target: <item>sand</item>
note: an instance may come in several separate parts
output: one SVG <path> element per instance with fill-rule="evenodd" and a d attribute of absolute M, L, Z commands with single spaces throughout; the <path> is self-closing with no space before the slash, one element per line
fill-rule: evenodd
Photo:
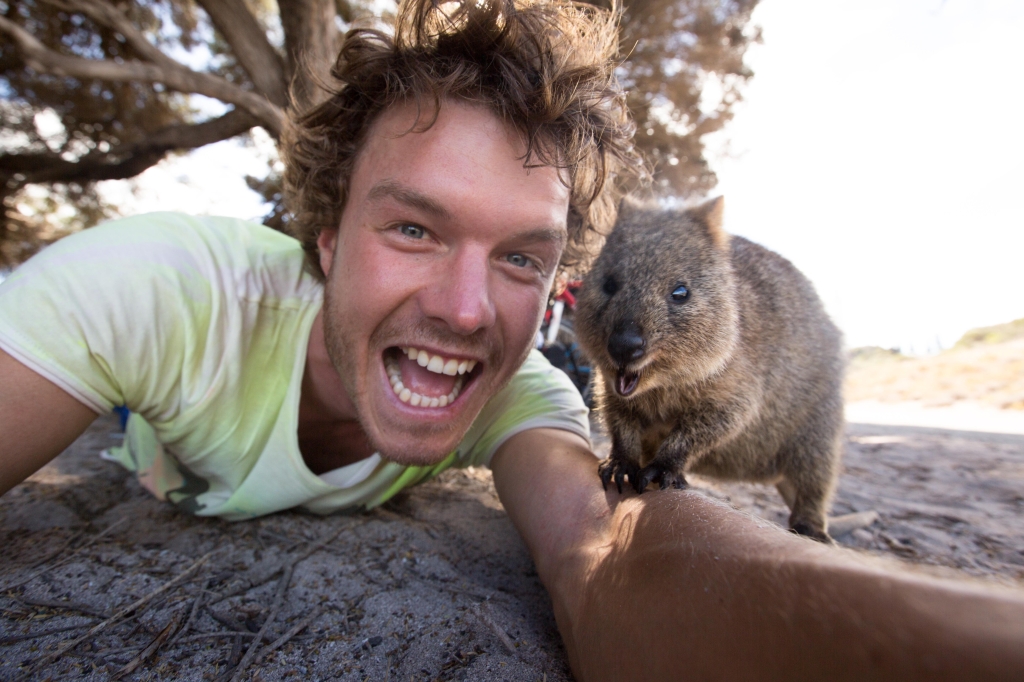
<path fill-rule="evenodd" d="M 150 497 L 125 471 L 97 455 L 117 437 L 115 422 L 103 418 L 53 462 L 0 500 L 0 678 L 106 680 L 123 671 L 123 679 L 227 680 L 240 671 L 242 680 L 571 680 L 546 595 L 524 547 L 504 513 L 486 470 L 451 471 L 371 513 L 323 518 L 291 511 L 240 524 L 190 517 Z M 842 545 L 963 576 L 1024 586 L 1024 434 L 852 423 L 847 431 L 844 467 L 833 513 L 859 513 L 878 520 L 837 537 Z M 781 524 L 788 512 L 775 489 L 751 484 L 724 484 L 693 478 L 695 488 Z M 164 589 L 118 622 L 117 612 Z M 262 631 L 262 643 L 249 654 L 250 645 Z M 282 637 L 288 640 L 267 654 L 266 649 Z M 83 639 L 51 662 L 55 652 Z"/>

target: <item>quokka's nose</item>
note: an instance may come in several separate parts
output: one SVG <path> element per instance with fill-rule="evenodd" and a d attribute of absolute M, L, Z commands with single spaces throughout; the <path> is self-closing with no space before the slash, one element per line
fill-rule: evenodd
<path fill-rule="evenodd" d="M 610 337 L 607 346 L 609 354 L 613 360 L 620 366 L 624 366 L 643 357 L 646 345 L 640 327 L 635 322 L 629 321 L 617 325 Z"/>

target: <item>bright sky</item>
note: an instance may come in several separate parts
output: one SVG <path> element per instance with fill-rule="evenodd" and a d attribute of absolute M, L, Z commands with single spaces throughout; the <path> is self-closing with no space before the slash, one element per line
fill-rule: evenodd
<path fill-rule="evenodd" d="M 1024 3 L 1014 0 L 763 0 L 753 18 L 764 30 L 764 44 L 751 49 L 748 61 L 756 73 L 745 93 L 746 101 L 724 135 L 731 139 L 731 157 L 712 161 L 721 181 L 715 192 L 725 195 L 727 229 L 766 245 L 789 258 L 810 277 L 846 336 L 847 346 L 878 345 L 922 353 L 951 345 L 966 329 L 1024 317 L 1024 93 Z"/>
<path fill-rule="evenodd" d="M 812 279 L 834 318 L 846 333 L 847 346 L 878 345 L 922 353 L 950 346 L 966 329 L 1024 317 L 1024 118 L 1024 3 L 1016 0 L 763 0 L 753 18 L 764 30 L 764 44 L 751 49 L 749 62 L 757 74 L 745 91 L 746 100 L 726 132 L 730 153 L 711 159 L 721 181 L 715 194 L 725 194 L 727 228 L 786 255 Z M 127 212 L 168 209 L 251 218 L 264 213 L 258 197 L 246 189 L 243 178 L 266 164 L 253 158 L 253 150 L 231 141 L 197 150 L 189 159 L 162 164 L 143 175 L 134 201 L 121 194 Z M 264 159 L 269 139 L 256 146 Z"/>

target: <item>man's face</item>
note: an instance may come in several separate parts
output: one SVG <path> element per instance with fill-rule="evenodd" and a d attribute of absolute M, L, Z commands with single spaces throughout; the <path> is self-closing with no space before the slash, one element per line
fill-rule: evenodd
<path fill-rule="evenodd" d="M 437 463 L 456 447 L 487 400 L 510 380 L 531 347 L 565 242 L 569 193 L 554 167 L 523 168 L 525 146 L 520 136 L 483 108 L 447 101 L 433 126 L 422 132 L 410 132 L 418 118 L 415 105 L 402 105 L 384 112 L 373 126 L 355 164 L 339 229 L 322 232 L 318 242 L 326 279 L 324 321 L 326 346 L 366 435 L 383 456 L 406 465 Z"/>

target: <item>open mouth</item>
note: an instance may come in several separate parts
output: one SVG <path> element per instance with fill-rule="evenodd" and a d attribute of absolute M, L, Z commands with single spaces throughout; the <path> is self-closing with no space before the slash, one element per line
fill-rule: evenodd
<path fill-rule="evenodd" d="M 637 386 L 639 378 L 639 373 L 629 371 L 621 367 L 617 373 L 616 380 L 614 386 L 617 393 L 622 397 L 626 397 L 633 393 Z"/>
<path fill-rule="evenodd" d="M 391 347 L 384 354 L 384 365 L 393 391 L 400 401 L 409 405 L 422 408 L 444 408 L 455 401 L 468 383 L 473 380 L 478 362 L 472 359 L 444 356 L 413 347 Z"/>

